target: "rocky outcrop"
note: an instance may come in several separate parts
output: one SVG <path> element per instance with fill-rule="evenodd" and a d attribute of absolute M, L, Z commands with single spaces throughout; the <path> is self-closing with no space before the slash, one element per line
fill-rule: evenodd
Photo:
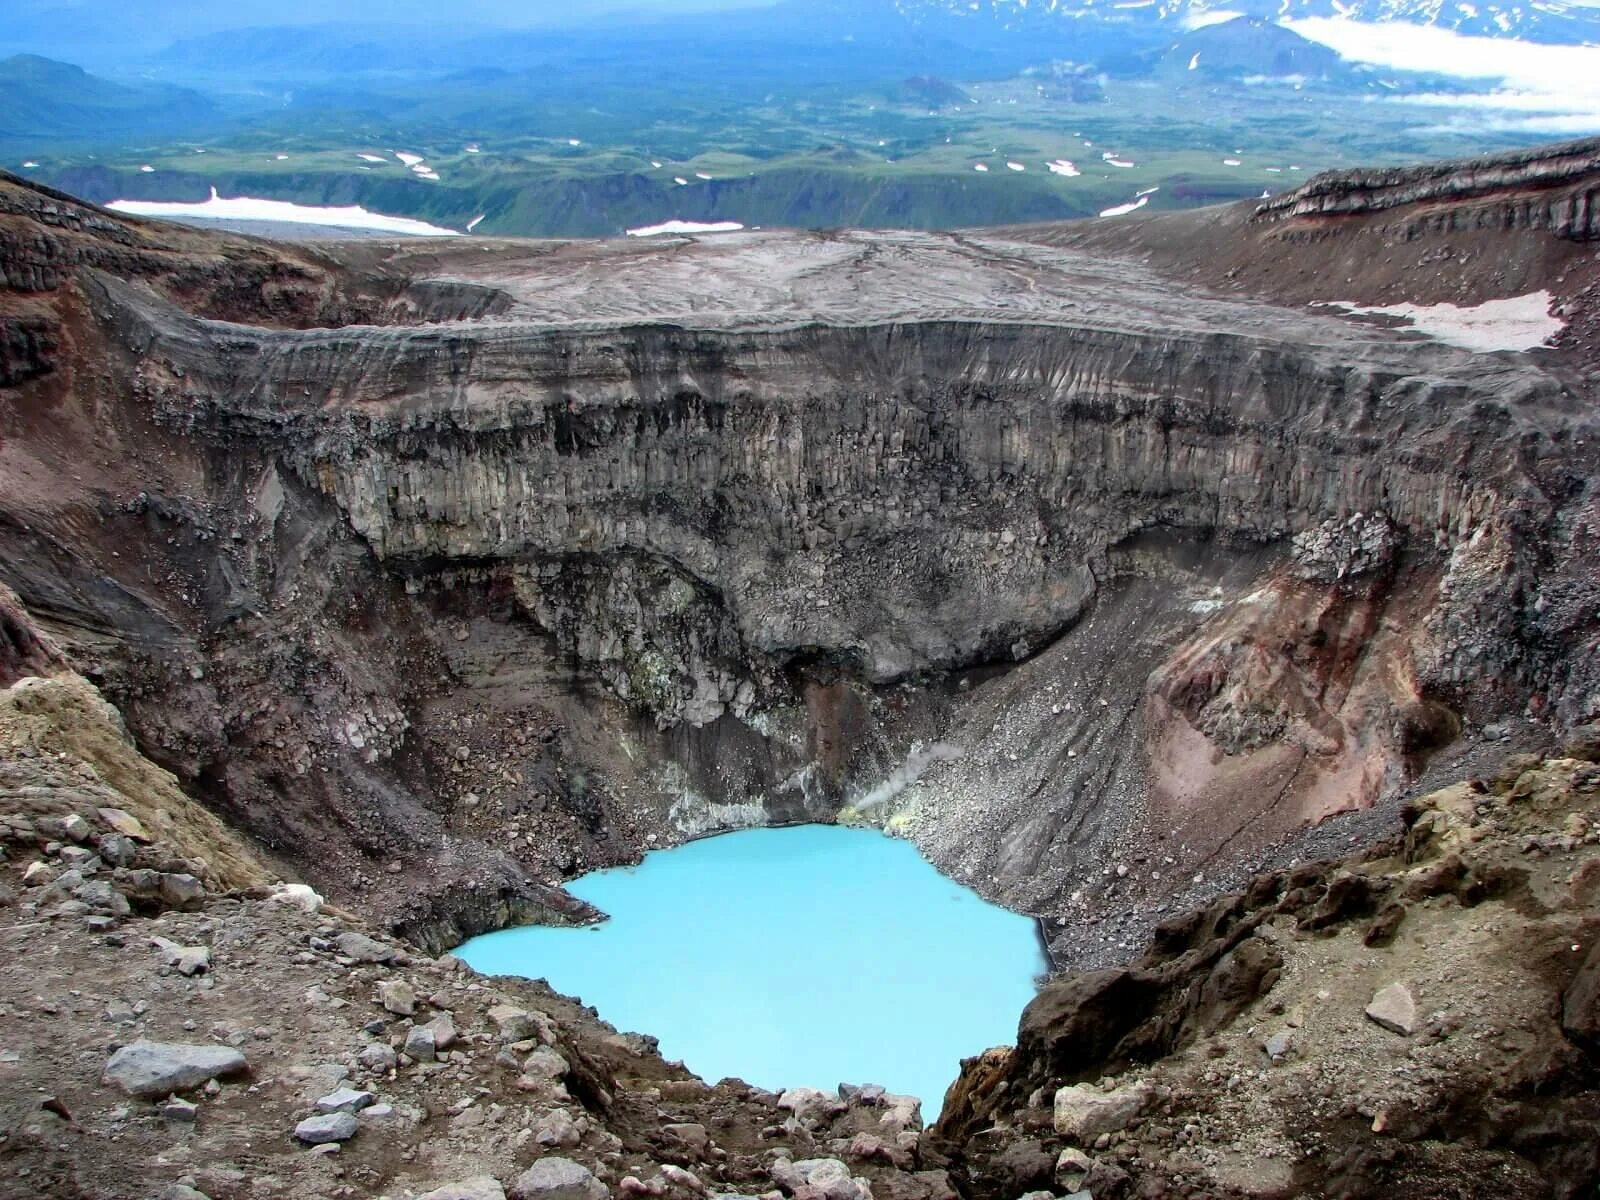
<path fill-rule="evenodd" d="M 1577 1196 L 1597 1177 L 1594 1055 L 1582 1015 L 1593 987 L 1584 953 L 1592 935 L 1600 775 L 1589 760 L 1510 760 L 1496 778 L 1462 783 L 1408 805 L 1403 839 L 1350 857 L 1257 876 L 1244 891 L 1165 922 L 1142 957 L 1124 968 L 1072 975 L 1047 985 L 1020 1018 L 1017 1044 L 968 1060 L 923 1148 L 924 1156 L 947 1164 L 965 1195 L 1007 1197 L 1020 1189 L 1021 1147 L 1102 1197 L 1421 1194 Z"/>
<path fill-rule="evenodd" d="M 1521 205 L 1504 211 L 1505 227 L 1550 229 L 1561 238 L 1584 242 L 1600 236 L 1600 191 L 1593 179 L 1600 166 L 1600 139 L 1590 138 L 1558 145 L 1505 152 L 1479 158 L 1418 166 L 1324 172 L 1299 187 L 1259 204 L 1255 210 L 1257 219 L 1278 219 L 1314 216 L 1345 216 L 1420 205 L 1455 204 L 1501 193 L 1528 193 Z M 1469 205 L 1462 208 L 1481 215 L 1486 209 Z"/>

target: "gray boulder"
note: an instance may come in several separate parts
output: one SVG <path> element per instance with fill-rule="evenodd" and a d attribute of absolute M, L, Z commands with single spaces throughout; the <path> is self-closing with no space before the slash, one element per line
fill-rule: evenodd
<path fill-rule="evenodd" d="M 500 1183 L 491 1176 L 480 1176 L 444 1185 L 419 1196 L 416 1200 L 506 1200 L 506 1194 Z"/>
<path fill-rule="evenodd" d="M 358 1061 L 364 1069 L 377 1073 L 386 1072 L 393 1069 L 397 1064 L 397 1054 L 390 1046 L 382 1043 L 372 1043 L 363 1047 L 358 1056 Z"/>
<path fill-rule="evenodd" d="M 430 1062 L 436 1058 L 437 1050 L 433 1030 L 425 1025 L 412 1028 L 407 1034 L 404 1045 L 404 1053 L 414 1060 L 421 1062 Z"/>
<path fill-rule="evenodd" d="M 301 1121 L 295 1128 L 294 1137 L 307 1144 L 316 1145 L 346 1141 L 355 1136 L 359 1127 L 357 1119 L 352 1113 L 342 1111 L 311 1116 Z"/>
<path fill-rule="evenodd" d="M 139 1041 L 120 1048 L 112 1055 L 105 1068 L 103 1080 L 136 1097 L 155 1098 L 197 1087 L 214 1078 L 224 1077 L 248 1070 L 246 1057 L 236 1049 L 227 1046 L 174 1044 Z"/>
<path fill-rule="evenodd" d="M 511 1189 L 512 1200 L 609 1200 L 610 1190 L 589 1169 L 574 1161 L 561 1157 L 547 1157 L 535 1163 L 518 1177 Z"/>
<path fill-rule="evenodd" d="M 335 940 L 335 944 L 340 954 L 360 962 L 373 963 L 387 963 L 393 960 L 397 952 L 394 947 L 385 944 L 358 932 L 349 931 L 339 935 Z"/>
<path fill-rule="evenodd" d="M 321 1097 L 316 1102 L 316 1107 L 319 1113 L 355 1112 L 370 1106 L 376 1102 L 376 1097 L 371 1091 L 341 1088 Z"/>

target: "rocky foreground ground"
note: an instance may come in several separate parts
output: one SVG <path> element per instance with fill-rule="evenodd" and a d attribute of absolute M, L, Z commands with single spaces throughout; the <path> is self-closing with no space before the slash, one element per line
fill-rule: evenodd
<path fill-rule="evenodd" d="M 480 977 L 451 956 L 430 957 L 276 875 L 132 746 L 113 707 L 33 642 L 38 669 L 0 694 L 0 948 L 0 1196 L 151 1200 L 350 1197 L 555 1200 L 732 1195 L 811 1200 L 1118 1200 L 1133 1196 L 1588 1196 L 1600 1179 L 1600 1099 L 1594 1088 L 1600 1025 L 1600 777 L 1592 738 L 1561 759 L 1513 759 L 1495 779 L 1466 781 L 1413 804 L 1403 843 L 1256 878 L 1244 892 L 1168 922 L 1133 967 L 1071 975 L 1048 986 L 1022 1017 L 1018 1044 L 969 1059 L 938 1125 L 923 1131 L 917 1102 L 870 1086 L 769 1093 L 729 1079 L 710 1086 L 657 1055 L 651 1038 L 613 1030 L 596 1013 L 536 982 Z"/>

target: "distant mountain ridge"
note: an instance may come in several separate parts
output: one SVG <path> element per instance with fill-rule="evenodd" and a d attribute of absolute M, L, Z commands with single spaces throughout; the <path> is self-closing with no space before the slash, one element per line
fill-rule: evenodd
<path fill-rule="evenodd" d="M 175 134 L 203 128 L 218 119 L 216 104 L 196 91 L 165 84 L 122 84 L 91 75 L 80 67 L 35 55 L 17 55 L 0 61 L 0 140 L 24 143 L 31 139 L 52 141 L 94 139 L 128 135 Z"/>
<path fill-rule="evenodd" d="M 1465 35 L 1496 38 L 1513 37 L 1532 42 L 1565 45 L 1600 44 L 1600 8 L 1554 0 L 1517 2 L 1476 2 L 1472 0 L 1030 0 L 891 0 L 898 13 L 918 23 L 956 19 L 971 23 L 988 20 L 1016 32 L 1044 27 L 1064 19 L 1177 28 L 1187 28 L 1230 14 L 1277 22 L 1310 18 L 1340 18 L 1369 23 L 1402 23 L 1436 27 Z"/>

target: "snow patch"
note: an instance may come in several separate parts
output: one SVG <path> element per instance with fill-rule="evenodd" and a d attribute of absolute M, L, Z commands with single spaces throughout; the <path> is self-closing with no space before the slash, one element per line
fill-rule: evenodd
<path fill-rule="evenodd" d="M 1542 346 L 1565 327 L 1563 320 L 1550 314 L 1551 293 L 1543 290 L 1520 296 L 1488 301 L 1476 306 L 1461 307 L 1453 304 L 1365 306 L 1344 302 L 1324 302 L 1325 306 L 1343 309 L 1352 314 L 1396 317 L 1407 321 L 1418 331 L 1435 340 L 1476 352 L 1531 350 Z"/>
<path fill-rule="evenodd" d="M 1026 169 L 1025 165 L 1014 161 L 1007 161 L 1006 165 L 1008 169 L 1014 172 L 1024 172 Z"/>
<path fill-rule="evenodd" d="M 424 156 L 414 154 L 407 152 L 396 151 L 394 157 L 407 167 L 412 167 L 424 162 Z"/>
<path fill-rule="evenodd" d="M 248 197 L 221 198 L 213 186 L 209 200 L 201 202 L 169 202 L 126 200 L 115 200 L 106 207 L 133 215 L 157 217 L 197 217 L 219 219 L 268 221 L 363 229 L 414 236 L 435 237 L 458 236 L 455 231 L 416 220 L 370 212 L 359 205 L 340 207 L 313 207 L 287 202 Z"/>
<path fill-rule="evenodd" d="M 470 234 L 485 218 L 486 214 L 480 214 L 468 222 L 465 227 L 465 231 Z"/>
<path fill-rule="evenodd" d="M 390 160 L 383 156 L 366 153 L 358 153 L 357 157 L 366 162 L 371 163 L 386 163 Z"/>
<path fill-rule="evenodd" d="M 1192 71 L 1197 69 L 1201 54 L 1200 52 L 1195 52 L 1188 63 L 1188 70 Z"/>
<path fill-rule="evenodd" d="M 1081 175 L 1081 172 L 1071 160 L 1057 159 L 1046 164 L 1049 171 L 1053 174 L 1065 177 L 1075 177 Z"/>
<path fill-rule="evenodd" d="M 974 165 L 974 170 L 981 173 L 985 173 L 988 172 L 989 168 L 986 164 L 980 163 Z"/>
<path fill-rule="evenodd" d="M 1223 9 L 1208 11 L 1190 11 L 1183 16 L 1181 24 L 1184 29 L 1191 31 L 1226 22 L 1246 15 L 1241 12 Z"/>
<path fill-rule="evenodd" d="M 1149 195 L 1141 195 L 1131 202 L 1109 208 L 1100 212 L 1100 217 L 1110 217 L 1126 215 L 1147 205 L 1149 201 Z"/>
<path fill-rule="evenodd" d="M 731 221 L 719 222 L 696 222 L 674 219 L 659 224 L 625 230 L 628 237 L 647 237 L 665 234 L 708 234 L 734 232 L 745 229 L 743 224 Z"/>
<path fill-rule="evenodd" d="M 155 169 L 151 164 L 144 164 L 139 167 L 140 173 L 154 173 Z"/>
<path fill-rule="evenodd" d="M 1242 161 L 1234 158 L 1227 158 L 1222 160 L 1223 165 L 1231 167 L 1238 167 L 1242 165 Z"/>

